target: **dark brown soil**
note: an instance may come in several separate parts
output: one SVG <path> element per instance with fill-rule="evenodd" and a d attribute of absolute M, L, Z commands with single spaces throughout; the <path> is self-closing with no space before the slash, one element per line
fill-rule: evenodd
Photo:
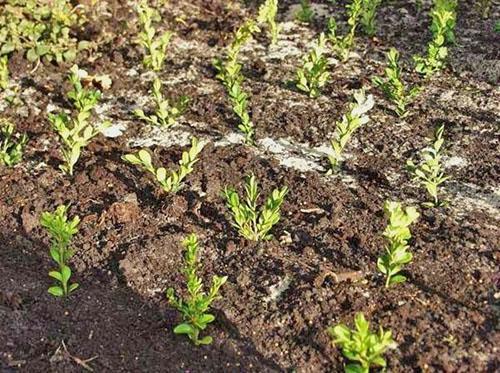
<path fill-rule="evenodd" d="M 20 54 L 10 58 L 11 80 L 21 83 L 24 105 L 4 111 L 31 137 L 23 164 L 11 169 L 0 169 L 0 365 L 4 372 L 81 372 L 86 364 L 97 372 L 265 372 L 269 371 L 340 372 L 345 361 L 340 351 L 332 346 L 324 329 L 337 322 L 351 323 L 355 313 L 361 311 L 375 324 L 392 330 L 399 347 L 387 353 L 389 371 L 495 372 L 500 370 L 500 334 L 494 294 L 498 294 L 500 263 L 499 141 L 498 34 L 492 31 L 498 11 L 485 21 L 471 4 L 460 4 L 456 46 L 451 47 L 450 68 L 425 82 L 407 70 L 406 79 L 425 88 L 403 121 L 393 115 L 381 93 L 372 88 L 377 105 L 370 115 L 373 120 L 355 134 L 340 177 L 326 177 L 323 173 L 284 167 L 272 153 L 238 144 L 222 146 L 217 142 L 235 131 L 236 122 L 211 63 L 231 39 L 231 32 L 248 16 L 255 14 L 255 1 L 246 8 L 233 2 L 196 0 L 169 2 L 164 11 L 164 25 L 177 32 L 163 73 L 167 94 L 173 98 L 181 92 L 191 97 L 190 108 L 180 123 L 192 134 L 209 140 L 184 189 L 176 195 L 162 195 L 149 177 L 120 160 L 121 155 L 134 150 L 130 141 L 154 136 L 129 113 L 147 93 L 152 75 L 142 75 L 141 50 L 132 45 L 136 25 L 129 8 L 110 1 L 105 14 L 91 20 L 87 30 L 103 43 L 92 56 L 80 55 L 79 65 L 94 74 L 109 74 L 115 83 L 105 94 L 106 116 L 129 127 L 120 138 L 99 137 L 84 150 L 73 179 L 60 174 L 58 140 L 47 121 L 47 106 L 69 107 L 65 99 L 67 66 L 41 65 L 34 74 Z M 354 89 L 370 85 L 371 75 L 382 73 L 385 51 L 395 45 L 409 65 L 411 54 L 423 52 L 428 38 L 427 4 L 419 15 L 413 2 L 391 1 L 381 8 L 377 38 L 358 37 L 355 56 L 345 65 L 332 66 L 332 77 L 321 98 L 314 102 L 287 85 L 301 59 L 289 51 L 290 44 L 305 54 L 310 39 L 325 26 L 325 17 L 317 17 L 313 25 L 286 30 L 280 40 L 282 57 L 268 58 L 267 39 L 260 37 L 245 50 L 245 87 L 251 94 L 251 106 L 258 139 L 285 138 L 297 144 L 321 145 L 331 136 L 335 120 L 341 117 Z M 381 235 L 386 223 L 381 206 L 388 198 L 415 204 L 426 199 L 424 192 L 413 184 L 404 169 L 405 160 L 417 154 L 438 123 L 445 123 L 447 171 L 453 179 L 445 185 L 450 207 L 422 211 L 419 221 L 412 226 L 414 261 L 404 269 L 409 281 L 385 291 L 375 263 L 385 244 Z M 215 273 L 229 277 L 214 311 L 218 319 L 206 331 L 215 338 L 211 346 L 195 347 L 185 338 L 172 334 L 180 315 L 167 304 L 164 292 L 169 287 L 183 290 L 181 238 L 194 231 L 202 243 L 203 276 L 208 282 Z M 244 241 L 231 226 L 221 192 L 225 185 L 241 186 L 244 175 L 255 172 L 265 195 L 278 186 L 287 185 L 290 190 L 272 240 L 258 245 Z M 51 283 L 47 273 L 53 266 L 48 254 L 48 237 L 38 223 L 41 212 L 54 210 L 61 203 L 71 204 L 70 213 L 83 219 L 74 243 L 76 254 L 71 262 L 80 288 L 68 299 L 55 299 L 46 292 Z M 184 146 L 151 146 L 156 162 L 173 166 Z M 292 1 L 281 2 L 280 19 L 286 21 Z M 341 19 L 340 2 L 329 9 Z"/>

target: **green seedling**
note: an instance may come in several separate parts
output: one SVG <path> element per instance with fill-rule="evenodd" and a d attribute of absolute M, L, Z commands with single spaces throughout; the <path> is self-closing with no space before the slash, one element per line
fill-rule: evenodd
<path fill-rule="evenodd" d="M 362 0 L 362 6 L 360 22 L 363 30 L 366 35 L 370 36 L 374 36 L 376 32 L 376 20 L 377 10 L 382 1 L 383 0 Z"/>
<path fill-rule="evenodd" d="M 417 86 L 410 89 L 405 85 L 401 75 L 402 71 L 399 65 L 399 53 L 395 48 L 391 48 L 387 55 L 388 65 L 385 69 L 385 78 L 379 77 L 375 77 L 371 80 L 377 87 L 381 88 L 388 99 L 394 104 L 395 108 L 394 110 L 399 117 L 403 117 L 407 115 L 407 105 L 411 103 L 421 90 Z"/>
<path fill-rule="evenodd" d="M 387 241 L 384 255 L 378 259 L 377 264 L 378 270 L 386 276 L 385 287 L 406 281 L 406 277 L 400 273 L 404 265 L 412 261 L 412 255 L 408 250 L 408 241 L 411 237 L 411 233 L 409 227 L 420 215 L 414 207 L 409 207 L 403 208 L 399 202 L 395 202 L 387 201 L 384 205 L 384 209 L 389 218 L 389 222 L 383 234 Z"/>
<path fill-rule="evenodd" d="M 278 9 L 278 0 L 267 0 L 259 7 L 259 11 L 257 21 L 259 25 L 263 24 L 267 24 L 268 29 L 271 36 L 271 43 L 274 44 L 277 42 L 278 36 L 280 31 L 280 27 L 276 23 L 276 17 Z"/>
<path fill-rule="evenodd" d="M 414 56 L 414 60 L 416 64 L 415 68 L 417 72 L 428 77 L 429 77 L 438 71 L 444 68 L 448 54 L 448 50 L 445 44 L 445 39 L 448 28 L 448 22 L 454 19 L 455 15 L 451 12 L 443 10 L 438 12 L 434 11 L 432 14 L 433 18 L 433 24 L 435 28 L 433 39 L 428 46 L 426 57 L 418 56 Z"/>
<path fill-rule="evenodd" d="M 358 24 L 362 9 L 362 0 L 353 0 L 347 7 L 349 32 L 343 36 L 338 35 L 338 26 L 336 22 L 333 18 L 330 18 L 328 22 L 328 32 L 327 36 L 332 44 L 333 51 L 344 63 L 349 58 L 350 52 L 354 45 L 355 32 Z"/>
<path fill-rule="evenodd" d="M 448 12 L 452 14 L 452 17 L 446 22 L 443 33 L 446 43 L 455 43 L 455 38 L 454 31 L 456 24 L 456 9 L 458 5 L 458 0 L 434 0 L 434 4 L 431 13 L 432 20 L 431 27 L 431 31 L 433 35 L 437 34 L 439 30 L 439 22 L 440 22 L 437 18 L 437 14 L 441 14 L 445 12 Z"/>
<path fill-rule="evenodd" d="M 267 199 L 264 205 L 258 210 L 257 201 L 259 195 L 257 182 L 255 176 L 252 174 L 246 178 L 245 188 L 246 196 L 243 202 L 238 194 L 234 189 L 226 187 L 223 193 L 228 207 L 230 209 L 233 220 L 232 224 L 244 238 L 253 241 L 268 240 L 273 236 L 269 233 L 272 227 L 278 223 L 280 219 L 280 209 L 288 190 L 286 186 L 280 189 L 275 189 Z"/>
<path fill-rule="evenodd" d="M 174 334 L 186 334 L 195 345 L 207 345 L 212 343 L 213 339 L 210 335 L 200 338 L 200 332 L 206 329 L 207 326 L 215 320 L 215 316 L 207 312 L 214 301 L 220 298 L 219 293 L 220 288 L 227 280 L 227 276 L 220 277 L 214 275 L 208 295 L 203 290 L 202 279 L 196 274 L 199 266 L 198 257 L 198 240 L 195 234 L 191 234 L 182 242 L 186 250 L 185 255 L 185 264 L 183 271 L 186 278 L 187 290 L 187 297 L 184 299 L 176 296 L 173 288 L 168 289 L 166 295 L 169 303 L 177 309 L 183 315 L 183 322 L 174 328 Z"/>
<path fill-rule="evenodd" d="M 417 165 L 411 160 L 407 160 L 407 167 L 414 179 L 424 186 L 431 197 L 432 201 L 424 203 L 424 206 L 429 207 L 434 207 L 445 206 L 448 202 L 438 199 L 438 190 L 440 185 L 451 177 L 444 175 L 443 168 L 441 161 L 442 156 L 441 151 L 444 141 L 443 137 L 444 125 L 441 125 L 436 128 L 432 145 L 423 149 L 421 153 L 421 162 Z"/>
<path fill-rule="evenodd" d="M 315 98 L 319 96 L 321 92 L 320 90 L 327 82 L 330 75 L 327 70 L 328 64 L 327 58 L 325 57 L 326 47 L 326 39 L 324 33 L 321 33 L 317 41 L 311 50 L 304 59 L 303 65 L 297 71 L 296 87 L 300 90 L 307 93 L 311 98 Z"/>
<path fill-rule="evenodd" d="M 152 8 L 147 4 L 147 0 L 142 0 L 137 7 L 137 11 L 141 28 L 138 37 L 138 44 L 144 48 L 145 52 L 143 60 L 143 65 L 147 68 L 155 71 L 159 71 L 162 69 L 166 56 L 166 51 L 173 33 L 168 31 L 158 36 L 157 31 L 153 25 L 153 21 L 160 21 L 161 19 L 159 12 Z"/>
<path fill-rule="evenodd" d="M 295 14 L 295 18 L 300 22 L 307 23 L 311 23 L 314 17 L 314 13 L 310 5 L 310 1 L 308 0 L 300 0 L 300 8 Z"/>
<path fill-rule="evenodd" d="M 78 231 L 78 225 L 80 221 L 78 216 L 68 221 L 67 213 L 68 207 L 61 204 L 54 213 L 44 212 L 40 219 L 41 226 L 46 228 L 52 239 L 51 241 L 50 254 L 52 258 L 58 265 L 58 269 L 49 272 L 49 276 L 56 280 L 58 284 L 53 286 L 48 289 L 49 293 L 58 297 L 67 296 L 79 287 L 78 283 L 69 283 L 70 278 L 72 273 L 70 268 L 67 263 L 74 253 L 70 246 L 71 239 Z"/>
<path fill-rule="evenodd" d="M 228 93 L 233 110 L 240 120 L 238 128 L 245 136 L 245 142 L 249 144 L 254 144 L 254 139 L 255 129 L 250 117 L 248 110 L 248 95 L 243 90 L 242 85 L 244 77 L 241 71 L 242 66 L 238 60 L 239 54 L 242 47 L 246 43 L 251 39 L 253 34 L 261 30 L 253 20 L 247 20 L 236 32 L 233 41 L 228 49 L 226 59 L 218 59 L 214 61 L 214 66 L 217 71 L 217 78 L 222 82 Z"/>
<path fill-rule="evenodd" d="M 69 78 L 73 88 L 68 94 L 68 98 L 73 102 L 75 109 L 74 115 L 71 117 L 64 113 L 55 114 L 49 113 L 48 118 L 53 128 L 59 135 L 62 141 L 63 146 L 62 151 L 65 163 L 58 167 L 66 174 L 73 175 L 74 170 L 74 166 L 77 162 L 81 154 L 81 150 L 87 146 L 91 141 L 95 137 L 111 125 L 110 121 L 105 121 L 97 126 L 92 125 L 90 120 L 92 116 L 92 111 L 97 104 L 101 96 L 100 92 L 84 88 L 81 83 L 81 79 L 87 75 L 86 71 L 79 69 L 76 65 L 71 68 Z"/>
<path fill-rule="evenodd" d="M 189 102 L 189 97 L 182 95 L 177 102 L 173 105 L 170 104 L 169 100 L 164 97 L 161 91 L 162 87 L 162 81 L 158 78 L 154 78 L 152 91 L 153 99 L 156 107 L 154 113 L 155 114 L 146 115 L 142 109 L 137 109 L 133 112 L 136 117 L 152 125 L 163 127 L 169 127 L 176 123 L 180 116 L 184 113 L 188 106 Z"/>
<path fill-rule="evenodd" d="M 15 128 L 14 124 L 3 118 L 0 122 L 0 165 L 11 167 L 18 163 L 22 160 L 24 150 L 26 145 L 28 141 L 28 138 L 26 134 L 19 136 L 14 135 Z"/>
<path fill-rule="evenodd" d="M 371 94 L 366 97 L 364 89 L 354 92 L 354 102 L 350 104 L 348 113 L 343 116 L 341 121 L 337 121 L 334 137 L 331 141 L 332 150 L 332 154 L 328 156 L 330 167 L 329 173 L 338 172 L 340 169 L 340 165 L 342 158 L 342 154 L 345 147 L 355 131 L 361 126 L 369 122 L 370 118 L 367 114 L 374 106 L 374 100 Z"/>
<path fill-rule="evenodd" d="M 8 58 L 7 56 L 4 56 L 0 57 L 0 90 L 4 90 L 8 88 L 9 84 L 9 77 L 8 62 Z"/>
<path fill-rule="evenodd" d="M 184 179 L 192 172 L 194 166 L 198 161 L 198 156 L 203 148 L 203 144 L 200 143 L 197 138 L 193 137 L 191 141 L 191 147 L 189 150 L 182 153 L 182 157 L 179 162 L 179 169 L 175 171 L 167 171 L 167 169 L 163 167 L 156 168 L 153 164 L 151 156 L 149 152 L 143 149 L 135 154 L 128 154 L 122 157 L 122 159 L 134 165 L 137 165 L 152 174 L 165 192 L 170 193 L 176 193 L 182 188 Z"/>
<path fill-rule="evenodd" d="M 384 331 L 381 326 L 378 333 L 374 333 L 370 331 L 370 324 L 365 318 L 363 313 L 357 313 L 354 319 L 355 329 L 350 329 L 347 325 L 341 324 L 331 327 L 327 330 L 333 340 L 333 343 L 341 348 L 344 356 L 349 360 L 354 362 L 345 366 L 345 373 L 369 373 L 370 367 L 386 367 L 386 361 L 383 357 L 384 353 L 390 348 L 395 348 L 396 344 L 392 338 L 392 331 Z"/>

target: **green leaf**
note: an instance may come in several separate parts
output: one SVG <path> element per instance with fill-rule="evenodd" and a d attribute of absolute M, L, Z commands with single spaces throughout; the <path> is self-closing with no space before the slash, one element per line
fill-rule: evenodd
<path fill-rule="evenodd" d="M 198 339 L 197 343 L 201 345 L 208 345 L 212 343 L 213 342 L 213 338 L 210 336 L 205 336 L 204 338 L 200 339 Z"/>
<path fill-rule="evenodd" d="M 195 330 L 194 329 L 191 325 L 183 323 L 176 326 L 173 331 L 174 331 L 175 334 L 189 334 L 187 335 L 193 334 Z"/>
<path fill-rule="evenodd" d="M 50 287 L 48 290 L 49 293 L 54 296 L 61 297 L 64 295 L 64 292 L 62 288 L 58 286 L 52 286 L 54 287 Z"/>
<path fill-rule="evenodd" d="M 62 277 L 61 273 L 60 273 L 56 271 L 50 271 L 49 274 L 49 276 L 57 280 L 62 282 Z"/>

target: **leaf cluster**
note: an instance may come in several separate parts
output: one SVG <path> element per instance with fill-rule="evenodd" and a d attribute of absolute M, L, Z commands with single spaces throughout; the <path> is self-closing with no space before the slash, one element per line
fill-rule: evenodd
<path fill-rule="evenodd" d="M 419 87 L 415 87 L 408 89 L 403 80 L 401 75 L 402 71 L 399 62 L 399 53 L 395 48 L 391 48 L 387 54 L 388 65 L 385 69 L 385 78 L 379 77 L 374 77 L 372 81 L 374 85 L 382 89 L 387 98 L 395 105 L 395 112 L 400 117 L 406 116 L 407 112 L 407 105 L 410 104 L 420 91 Z"/>
<path fill-rule="evenodd" d="M 1 56 L 0 59 L 0 90 L 4 90 L 8 88 L 9 84 L 9 78 L 8 61 L 8 57 L 6 56 Z"/>
<path fill-rule="evenodd" d="M 156 168 L 153 164 L 151 156 L 149 152 L 143 149 L 135 154 L 128 154 L 122 157 L 122 159 L 134 165 L 137 165 L 152 174 L 165 192 L 170 193 L 170 192 L 175 193 L 180 190 L 183 185 L 183 181 L 187 175 L 191 173 L 195 164 L 198 160 L 198 156 L 203 148 L 203 144 L 200 143 L 197 138 L 193 137 L 191 141 L 191 147 L 188 151 L 184 151 L 179 162 L 179 169 L 170 171 L 163 167 Z"/>
<path fill-rule="evenodd" d="M 257 20 L 258 24 L 267 24 L 268 29 L 271 36 L 271 43 L 274 44 L 276 43 L 280 31 L 280 27 L 276 23 L 276 17 L 278 9 L 278 0 L 266 0 L 259 8 Z"/>
<path fill-rule="evenodd" d="M 74 252 L 69 246 L 73 236 L 78 232 L 78 227 L 80 220 L 78 216 L 68 221 L 67 213 L 68 207 L 64 205 L 58 207 L 54 213 L 44 212 L 41 216 L 40 223 L 48 232 L 52 239 L 51 241 L 50 254 L 52 258 L 58 265 L 58 269 L 49 272 L 49 276 L 55 279 L 58 284 L 53 286 L 48 289 L 49 293 L 58 297 L 67 296 L 79 286 L 77 282 L 69 284 L 69 280 L 71 276 L 71 270 L 67 263 L 69 259 L 73 256 Z"/>
<path fill-rule="evenodd" d="M 445 39 L 445 43 L 451 44 L 455 42 L 455 36 L 454 31 L 456 24 L 456 9 L 458 5 L 458 0 L 434 0 L 433 9 L 432 7 L 431 15 L 432 21 L 430 29 L 433 35 L 435 35 L 439 32 L 439 22 L 440 22 L 437 18 L 437 14 L 441 14 L 444 12 L 448 12 L 452 14 L 452 17 L 449 18 L 445 24 L 443 32 Z"/>
<path fill-rule="evenodd" d="M 177 102 L 172 105 L 170 104 L 169 100 L 164 97 L 161 90 L 162 88 L 162 81 L 158 78 L 154 78 L 152 91 L 153 99 L 156 107 L 154 113 L 148 115 L 141 109 L 137 109 L 133 112 L 136 117 L 152 125 L 163 127 L 169 127 L 176 123 L 179 117 L 184 113 L 188 106 L 189 102 L 189 98 L 183 94 Z"/>
<path fill-rule="evenodd" d="M 266 200 L 264 205 L 259 209 L 257 205 L 257 201 L 259 196 L 258 187 L 255 175 L 252 174 L 246 178 L 245 189 L 246 195 L 244 200 L 240 199 L 239 195 L 234 189 L 226 187 L 223 193 L 228 207 L 233 218 L 232 225 L 237 228 L 240 234 L 247 239 L 252 241 L 269 240 L 272 236 L 268 233 L 271 229 L 280 219 L 280 208 L 288 191 L 286 186 L 280 189 L 273 190 L 271 194 Z"/>
<path fill-rule="evenodd" d="M 393 284 L 400 283 L 406 281 L 406 277 L 400 274 L 403 266 L 412 260 L 412 255 L 408 250 L 408 241 L 411 237 L 411 233 L 409 227 L 420 215 L 414 207 L 404 207 L 398 202 L 387 201 L 384 205 L 384 211 L 389 218 L 389 222 L 383 234 L 387 241 L 384 255 L 378 259 L 377 264 L 378 269 L 386 276 L 386 281 L 385 286 L 388 287 Z"/>
<path fill-rule="evenodd" d="M 369 36 L 374 36 L 376 31 L 376 20 L 377 10 L 382 1 L 383 0 L 362 0 L 362 6 L 360 19 L 360 23 L 365 34 Z"/>
<path fill-rule="evenodd" d="M 352 0 L 352 2 L 346 6 L 348 15 L 347 23 L 349 27 L 348 33 L 344 35 L 338 35 L 338 26 L 336 22 L 333 18 L 330 18 L 328 22 L 328 30 L 327 37 L 331 42 L 334 53 L 344 62 L 349 58 L 350 52 L 354 44 L 355 33 L 363 7 L 363 0 Z"/>
<path fill-rule="evenodd" d="M 310 4 L 310 0 L 300 0 L 300 7 L 296 13 L 295 14 L 295 18 L 299 21 L 305 23 L 311 23 L 313 19 L 314 15 L 314 13 L 312 9 Z"/>
<path fill-rule="evenodd" d="M 328 61 L 325 55 L 326 49 L 326 38 L 324 33 L 321 33 L 318 39 L 309 53 L 305 56 L 302 67 L 300 67 L 297 71 L 296 85 L 299 90 L 308 93 L 309 97 L 314 98 L 318 97 L 321 93 L 320 89 L 325 85 L 329 78 L 330 74 L 327 70 L 328 65 Z"/>
<path fill-rule="evenodd" d="M 367 321 L 362 313 L 357 313 L 354 319 L 355 329 L 350 329 L 347 325 L 341 324 L 329 328 L 328 332 L 333 340 L 333 343 L 340 347 L 344 356 L 351 361 L 356 362 L 345 365 L 345 372 L 350 373 L 368 373 L 370 368 L 374 366 L 385 368 L 386 364 L 383 354 L 390 348 L 394 348 L 395 346 L 391 331 L 384 331 L 381 326 L 378 333 L 374 333 L 370 331 L 370 323 Z"/>
<path fill-rule="evenodd" d="M 438 197 L 438 187 L 451 177 L 445 176 L 441 160 L 442 156 L 441 151 L 444 141 L 443 137 L 444 125 L 442 125 L 437 127 L 434 133 L 434 139 L 432 145 L 423 149 L 421 152 L 421 160 L 417 165 L 411 160 L 407 160 L 407 168 L 413 176 L 414 180 L 419 181 L 426 189 L 428 193 L 432 198 L 432 201 L 424 203 L 424 206 L 429 207 L 437 207 L 445 205 L 446 201 L 440 201 Z"/>
<path fill-rule="evenodd" d="M 169 303 L 177 309 L 183 315 L 183 322 L 174 328 L 174 334 L 186 334 L 195 345 L 204 345 L 211 344 L 213 340 L 211 336 L 199 337 L 200 332 L 206 329 L 207 325 L 215 320 L 215 316 L 207 312 L 214 301 L 220 298 L 219 293 L 220 288 L 227 280 L 227 276 L 220 277 L 215 275 L 212 279 L 212 283 L 209 292 L 205 293 L 203 289 L 202 279 L 196 274 L 199 266 L 197 252 L 198 254 L 198 240 L 196 234 L 191 234 L 182 242 L 186 250 L 185 255 L 185 264 L 183 271 L 186 278 L 187 290 L 187 295 L 184 299 L 176 296 L 173 288 L 168 289 L 166 295 Z"/>
<path fill-rule="evenodd" d="M 355 131 L 361 126 L 367 123 L 370 119 L 367 113 L 374 107 L 374 100 L 372 94 L 366 96 L 364 89 L 354 92 L 354 102 L 350 104 L 348 112 L 342 116 L 342 120 L 336 122 L 336 125 L 334 137 L 331 141 L 331 145 L 333 152 L 328 158 L 331 167 L 330 172 L 335 172 L 340 169 L 340 165 L 342 153 L 349 140 Z"/>
<path fill-rule="evenodd" d="M 28 141 L 28 138 L 26 134 L 19 136 L 14 135 L 15 125 L 6 119 L 2 119 L 0 122 L 0 164 L 9 167 L 11 167 L 18 163 L 22 160 L 24 150 L 26 145 Z"/>

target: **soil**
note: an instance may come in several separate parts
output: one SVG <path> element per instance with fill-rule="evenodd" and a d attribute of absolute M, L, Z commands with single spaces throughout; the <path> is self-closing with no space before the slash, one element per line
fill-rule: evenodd
<path fill-rule="evenodd" d="M 145 103 L 153 76 L 141 68 L 142 51 L 132 43 L 137 27 L 131 3 L 102 1 L 83 33 L 102 43 L 90 54 L 80 54 L 78 64 L 93 74 L 108 74 L 114 81 L 98 110 L 100 119 L 109 118 L 118 132 L 97 137 L 84 151 L 72 179 L 61 174 L 57 167 L 61 160 L 56 134 L 50 129 L 46 113 L 70 107 L 65 98 L 67 66 L 41 64 L 35 72 L 20 54 L 10 58 L 11 81 L 19 86 L 22 105 L 4 108 L 3 116 L 9 116 L 31 138 L 22 165 L 0 171 L 0 368 L 6 372 L 78 372 L 92 369 L 97 372 L 282 372 L 341 372 L 346 361 L 330 341 L 325 328 L 340 322 L 351 325 L 355 312 L 363 312 L 373 325 L 391 329 L 398 346 L 386 354 L 389 372 L 494 372 L 500 370 L 498 303 L 500 262 L 499 117 L 499 34 L 492 31 L 500 11 L 493 6 L 491 18 L 482 19 L 477 8 L 468 2 L 459 4 L 456 45 L 451 47 L 449 68 L 426 82 L 406 68 L 405 79 L 424 88 L 404 120 L 395 117 L 378 89 L 368 89 L 377 99 L 369 124 L 359 129 L 348 146 L 341 174 L 326 177 L 324 149 L 355 88 L 370 86 L 371 75 L 382 74 L 386 51 L 392 46 L 399 49 L 408 67 L 413 53 L 423 53 L 429 37 L 428 0 L 419 14 L 414 1 L 388 1 L 380 8 L 377 37 L 358 36 L 352 58 L 343 65 L 332 59 L 331 79 L 320 98 L 312 101 L 288 84 L 315 34 L 325 28 L 326 17 L 318 15 L 310 26 L 293 23 L 294 1 L 280 1 L 280 20 L 284 25 L 277 46 L 269 46 L 266 36 L 259 36 L 243 49 L 244 70 L 257 136 L 257 147 L 243 146 L 224 88 L 216 79 L 212 59 L 223 54 L 233 32 L 245 18 L 254 15 L 259 2 L 248 1 L 246 5 L 218 0 L 169 1 L 163 11 L 163 27 L 176 31 L 162 75 L 167 96 L 190 95 L 190 108 L 173 129 L 151 129 L 133 118 L 130 110 Z M 420 210 L 421 217 L 412 227 L 412 262 L 404 268 L 409 281 L 386 290 L 375 263 L 385 244 L 381 234 L 387 222 L 381 207 L 387 198 L 415 205 L 426 199 L 425 192 L 414 184 L 404 168 L 405 161 L 424 147 L 435 125 L 445 123 L 445 169 L 452 179 L 445 184 L 449 207 Z M 201 241 L 202 277 L 208 282 L 214 274 L 229 276 L 213 309 L 217 319 L 206 331 L 215 338 L 211 346 L 195 347 L 185 337 L 173 335 L 172 329 L 181 318 L 164 297 L 168 286 L 183 291 L 181 239 L 194 231 Z M 232 227 L 220 190 L 229 184 L 242 191 L 242 179 L 252 171 L 257 175 L 264 195 L 285 184 L 290 190 L 282 209 L 282 217 L 270 241 L 256 244 L 243 240 Z M 42 211 L 52 211 L 61 203 L 70 204 L 70 215 L 83 219 L 74 241 L 76 252 L 71 264 L 80 288 L 67 299 L 56 299 L 47 293 L 51 263 L 48 253 L 48 238 L 38 221 Z M 149 177 L 120 159 L 122 155 L 146 145 L 153 152 L 156 163 L 173 166 L 193 134 L 207 142 L 185 188 L 175 195 L 164 195 Z M 343 21 L 344 0 L 313 5 Z"/>

